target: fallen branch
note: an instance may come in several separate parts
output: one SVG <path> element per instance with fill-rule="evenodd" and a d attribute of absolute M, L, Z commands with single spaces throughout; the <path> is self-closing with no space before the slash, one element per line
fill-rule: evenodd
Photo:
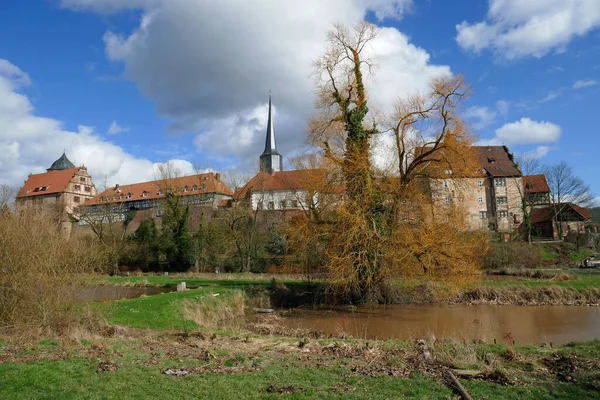
<path fill-rule="evenodd" d="M 458 391 L 461 396 L 462 400 L 473 400 L 473 399 L 461 384 L 455 376 L 450 369 L 446 369 L 446 372 L 449 378 L 451 384 L 451 388 L 452 388 Z"/>

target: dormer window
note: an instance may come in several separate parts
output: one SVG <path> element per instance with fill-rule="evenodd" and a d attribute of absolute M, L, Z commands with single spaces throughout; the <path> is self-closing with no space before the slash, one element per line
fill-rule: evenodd
<path fill-rule="evenodd" d="M 198 187 L 197 185 L 193 185 L 192 190 L 193 191 L 197 191 Z"/>
<path fill-rule="evenodd" d="M 131 193 L 127 193 L 126 197 L 127 199 L 131 199 L 132 198 L 132 194 Z"/>
<path fill-rule="evenodd" d="M 149 192 L 143 191 L 142 193 L 142 197 L 145 197 L 143 198 L 147 197 L 148 193 Z"/>
<path fill-rule="evenodd" d="M 162 195 L 162 191 L 160 189 L 157 193 L 157 195 Z"/>
<path fill-rule="evenodd" d="M 184 192 L 188 192 L 188 186 L 186 185 L 183 190 Z"/>
<path fill-rule="evenodd" d="M 488 162 L 493 164 L 496 161 L 495 158 L 491 157 L 488 157 Z"/>

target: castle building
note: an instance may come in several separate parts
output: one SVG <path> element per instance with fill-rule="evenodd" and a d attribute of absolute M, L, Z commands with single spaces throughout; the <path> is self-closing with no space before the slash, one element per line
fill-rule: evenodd
<path fill-rule="evenodd" d="M 33 208 L 51 213 L 56 213 L 57 218 L 62 222 L 64 230 L 70 231 L 69 217 L 76 217 L 75 208 L 97 195 L 95 186 L 85 166 L 76 167 L 63 152 L 62 156 L 51 164 L 45 173 L 35 174 L 30 174 L 18 192 L 15 202 L 15 207 L 18 213 Z"/>
<path fill-rule="evenodd" d="M 153 218 L 159 222 L 163 212 L 163 206 L 168 194 L 176 195 L 183 205 L 190 206 L 191 215 L 193 219 L 197 213 L 198 218 L 211 214 L 210 210 L 215 210 L 225 204 L 231 199 L 233 194 L 229 187 L 222 181 L 219 173 L 210 172 L 192 175 L 131 184 L 112 186 L 88 201 L 80 207 L 81 218 L 80 225 L 86 225 L 90 223 L 103 222 L 125 221 L 130 217 L 132 212 L 139 214 L 131 228 L 135 230 L 137 225 L 145 218 Z"/>
<path fill-rule="evenodd" d="M 479 170 L 478 176 L 468 177 L 455 177 L 450 173 L 444 177 L 438 176 L 430 178 L 430 185 L 434 201 L 440 206 L 455 204 L 463 206 L 465 211 L 469 228 L 474 230 L 487 229 L 498 232 L 506 239 L 519 227 L 523 219 L 522 201 L 524 194 L 523 175 L 509 150 L 506 146 L 473 146 L 473 150 L 476 154 Z"/>

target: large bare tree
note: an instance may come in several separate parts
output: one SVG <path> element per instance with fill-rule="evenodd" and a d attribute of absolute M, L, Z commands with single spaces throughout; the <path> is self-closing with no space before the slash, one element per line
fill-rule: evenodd
<path fill-rule="evenodd" d="M 584 207 L 589 205 L 592 199 L 589 186 L 580 177 L 576 176 L 571 166 L 564 161 L 557 164 L 550 165 L 545 168 L 545 173 L 551 192 L 550 198 L 554 209 L 554 219 L 559 237 L 563 238 L 562 225 L 562 211 L 566 206 L 565 202 L 570 202 Z"/>
<path fill-rule="evenodd" d="M 458 104 L 470 91 L 460 77 L 440 78 L 433 81 L 430 92 L 422 96 L 414 96 L 398 103 L 393 114 L 387 118 L 369 114 L 368 100 L 363 73 L 372 71 L 375 64 L 367 56 L 369 44 L 376 38 L 377 30 L 373 25 L 362 23 L 351 29 L 337 24 L 328 37 L 327 52 L 315 63 L 318 80 L 317 115 L 308 126 L 311 142 L 321 149 L 325 157 L 340 168 L 343 178 L 344 196 L 337 210 L 327 254 L 327 260 L 331 283 L 360 300 L 372 300 L 373 290 L 394 273 L 392 266 L 402 259 L 414 258 L 415 250 L 400 242 L 406 238 L 420 236 L 411 234 L 420 228 L 412 226 L 400 232 L 398 228 L 399 215 L 412 206 L 417 210 L 426 196 L 405 197 L 421 191 L 417 177 L 449 173 L 461 178 L 468 177 L 477 170 L 476 163 L 469 150 L 471 142 L 468 128 L 458 117 Z M 396 171 L 380 171 L 372 166 L 372 144 L 379 134 L 394 134 Z M 428 255 L 426 264 L 435 268 L 421 266 L 423 271 L 452 271 L 452 263 L 459 265 L 460 251 L 455 252 L 452 257 L 444 256 L 448 261 L 435 266 L 435 260 L 442 259 L 423 249 Z M 445 224 L 428 224 L 427 232 L 454 226 L 445 216 Z"/>
<path fill-rule="evenodd" d="M 7 184 L 0 184 L 0 212 L 7 209 L 10 209 L 11 205 L 14 203 L 16 192 L 14 188 Z"/>

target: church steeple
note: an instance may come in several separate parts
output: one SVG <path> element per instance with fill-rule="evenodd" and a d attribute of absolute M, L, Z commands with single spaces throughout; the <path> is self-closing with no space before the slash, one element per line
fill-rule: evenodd
<path fill-rule="evenodd" d="M 272 104 L 271 93 L 269 93 L 269 101 L 268 120 L 265 145 L 265 149 L 260 157 L 260 170 L 271 174 L 274 172 L 282 171 L 282 157 L 276 148 L 275 135 L 273 125 Z"/>

